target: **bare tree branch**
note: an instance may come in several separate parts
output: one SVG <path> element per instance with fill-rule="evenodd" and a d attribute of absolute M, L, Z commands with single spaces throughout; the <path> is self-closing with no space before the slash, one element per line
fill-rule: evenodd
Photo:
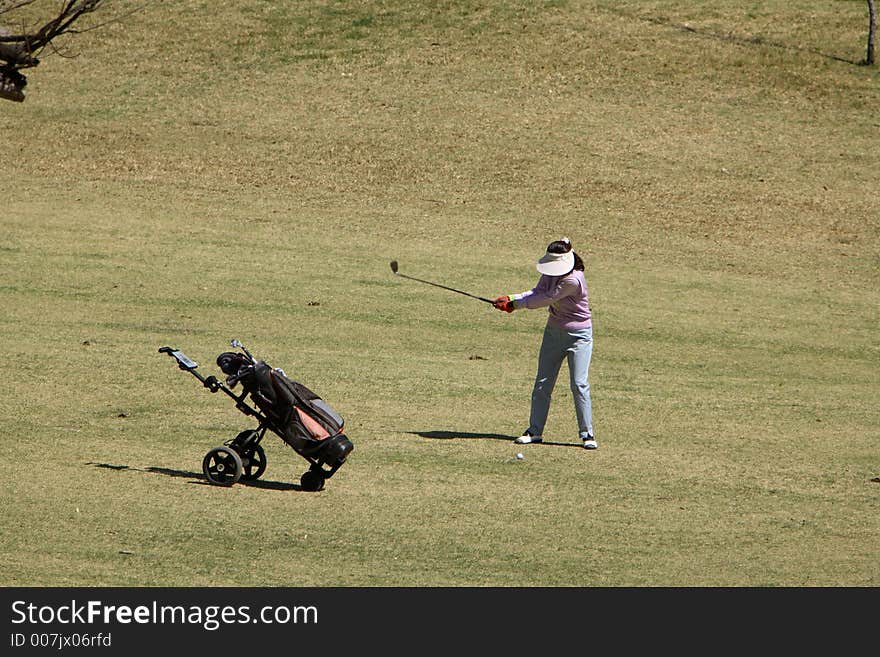
<path fill-rule="evenodd" d="M 73 27 L 83 16 L 94 12 L 100 8 L 104 0 L 63 0 L 55 16 L 44 23 L 34 31 L 24 31 L 17 33 L 0 28 L 0 98 L 21 102 L 24 100 L 24 88 L 27 83 L 25 76 L 21 73 L 21 69 L 35 67 L 40 63 L 39 56 L 43 49 L 52 44 L 53 40 L 64 34 L 74 34 L 86 31 Z M 33 4 L 36 0 L 0 0 L 0 15 L 7 15 L 18 9 Z M 99 26 L 93 26 L 85 29 L 94 29 Z"/>
<path fill-rule="evenodd" d="M 5 13 L 33 3 L 36 0 L 0 0 L 0 15 Z"/>

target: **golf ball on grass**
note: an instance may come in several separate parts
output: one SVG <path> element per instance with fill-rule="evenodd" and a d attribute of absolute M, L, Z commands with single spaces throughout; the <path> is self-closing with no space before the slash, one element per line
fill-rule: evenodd
<path fill-rule="evenodd" d="M 516 455 L 516 459 L 518 460 L 522 460 L 524 457 L 525 456 L 521 453 L 517 453 Z"/>

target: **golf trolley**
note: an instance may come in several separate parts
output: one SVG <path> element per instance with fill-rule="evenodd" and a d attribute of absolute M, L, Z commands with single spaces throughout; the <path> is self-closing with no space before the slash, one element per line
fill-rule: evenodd
<path fill-rule="evenodd" d="M 254 481 L 264 473 L 267 463 L 266 452 L 260 444 L 268 430 L 276 434 L 311 465 L 300 479 L 302 489 L 310 491 L 320 491 L 326 482 L 345 462 L 354 445 L 343 432 L 345 422 L 323 399 L 303 385 L 287 377 L 283 371 L 254 358 L 237 339 L 230 343 L 237 351 L 223 352 L 217 359 L 217 364 L 226 376 L 225 383 L 212 375 L 206 377 L 196 370 L 199 365 L 179 350 L 166 346 L 157 350 L 174 358 L 180 369 L 193 374 L 212 394 L 221 391 L 234 400 L 237 410 L 258 420 L 258 428 L 244 430 L 227 442 L 208 451 L 203 460 L 203 472 L 210 483 L 228 487 L 241 480 Z M 244 388 L 239 395 L 232 390 L 240 382 Z"/>

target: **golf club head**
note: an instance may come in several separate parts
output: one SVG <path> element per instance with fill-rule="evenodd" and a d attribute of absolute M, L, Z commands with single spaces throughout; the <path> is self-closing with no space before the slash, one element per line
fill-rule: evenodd
<path fill-rule="evenodd" d="M 398 263 L 396 260 L 392 260 L 390 264 L 392 272 L 395 274 L 399 273 L 398 272 Z"/>
<path fill-rule="evenodd" d="M 234 339 L 230 342 L 232 347 L 240 349 L 252 363 L 255 360 L 252 355 L 242 343 L 238 339 Z"/>

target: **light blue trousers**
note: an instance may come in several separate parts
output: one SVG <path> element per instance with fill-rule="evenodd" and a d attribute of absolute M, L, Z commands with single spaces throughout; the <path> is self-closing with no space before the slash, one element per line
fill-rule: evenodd
<path fill-rule="evenodd" d="M 563 360 L 567 359 L 570 376 L 570 383 L 578 424 L 579 436 L 582 441 L 593 435 L 592 412 L 589 378 L 589 370 L 593 347 L 592 328 L 587 328 L 568 331 L 549 324 L 545 328 L 539 355 L 537 373 L 531 398 L 531 404 L 529 432 L 533 435 L 542 437 L 549 411 L 551 398 Z"/>

